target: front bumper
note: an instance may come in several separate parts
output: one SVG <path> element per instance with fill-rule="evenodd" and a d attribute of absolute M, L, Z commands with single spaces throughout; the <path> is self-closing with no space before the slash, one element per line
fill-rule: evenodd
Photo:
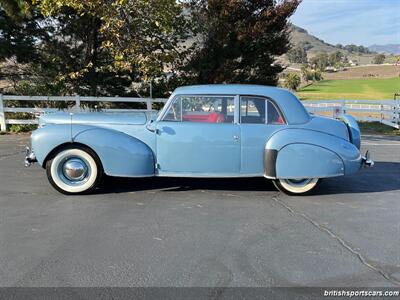
<path fill-rule="evenodd" d="M 24 162 L 25 163 L 25 167 L 29 167 L 30 166 L 37 161 L 36 157 L 33 151 L 28 147 L 26 147 L 26 154 Z"/>

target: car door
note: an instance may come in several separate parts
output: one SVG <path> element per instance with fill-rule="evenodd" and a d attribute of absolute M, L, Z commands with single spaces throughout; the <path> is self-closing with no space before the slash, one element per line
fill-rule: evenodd
<path fill-rule="evenodd" d="M 282 128 L 286 123 L 281 112 L 272 99 L 268 99 L 264 97 L 254 96 L 240 96 L 240 118 L 241 140 L 241 174 L 251 176 L 257 175 L 262 176 L 264 173 L 264 152 L 266 143 L 273 133 Z"/>
<path fill-rule="evenodd" d="M 238 102 L 238 98 L 233 96 L 177 95 L 163 117 L 156 125 L 157 130 L 156 147 L 158 176 L 212 176 L 219 177 L 240 175 L 240 127 L 235 121 L 235 102 Z"/>

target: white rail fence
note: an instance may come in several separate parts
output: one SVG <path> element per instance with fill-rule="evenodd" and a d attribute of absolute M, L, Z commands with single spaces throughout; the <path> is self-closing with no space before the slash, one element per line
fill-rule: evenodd
<path fill-rule="evenodd" d="M 145 98 L 123 97 L 93 97 L 71 96 L 24 96 L 4 95 L 0 94 L 0 123 L 1 131 L 5 131 L 8 124 L 38 124 L 38 116 L 45 113 L 58 111 L 61 109 L 55 108 L 27 107 L 14 107 L 9 105 L 7 101 L 17 101 L 45 103 L 54 102 L 65 102 L 71 105 L 65 110 L 73 112 L 80 111 L 90 111 L 90 108 L 85 108 L 82 104 L 89 102 L 114 103 L 141 103 L 145 105 L 147 109 L 126 109 L 128 108 L 120 109 L 115 108 L 101 109 L 101 111 L 112 112 L 146 111 L 152 111 L 154 103 L 164 103 L 168 100 L 164 98 Z M 37 116 L 34 119 L 8 119 L 6 113 L 29 113 Z"/>
<path fill-rule="evenodd" d="M 378 122 L 399 129 L 400 127 L 400 100 L 382 100 L 378 101 L 368 100 L 320 100 L 316 101 L 301 101 L 310 113 L 324 115 L 333 117 L 337 117 L 344 113 L 349 114 L 355 117 L 357 121 L 370 122 Z"/>
<path fill-rule="evenodd" d="M 1 131 L 6 131 L 7 124 L 38 124 L 37 118 L 29 119 L 8 119 L 6 113 L 29 113 L 37 116 L 44 113 L 59 111 L 59 108 L 19 107 L 14 107 L 9 105 L 9 101 L 41 102 L 48 103 L 49 101 L 56 102 L 65 102 L 72 104 L 66 111 L 90 111 L 82 106 L 84 102 L 119 103 L 144 103 L 147 109 L 118 109 L 114 108 L 104 109 L 100 111 L 115 112 L 142 111 L 152 111 L 154 103 L 165 103 L 168 99 L 160 98 L 140 98 L 118 97 L 92 97 L 70 96 L 20 96 L 4 95 L 0 94 L 0 123 Z M 379 101 L 363 100 L 319 100 L 317 101 L 302 101 L 309 112 L 333 117 L 337 117 L 344 112 L 352 115 L 359 121 L 371 122 L 375 121 L 400 129 L 400 100 L 383 100 Z"/>

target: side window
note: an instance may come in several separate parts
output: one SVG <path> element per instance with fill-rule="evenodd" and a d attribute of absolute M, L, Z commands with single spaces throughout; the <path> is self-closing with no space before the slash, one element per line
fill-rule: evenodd
<path fill-rule="evenodd" d="M 234 119 L 234 97 L 222 96 L 179 96 L 175 101 L 164 118 L 164 120 L 169 121 L 195 122 L 206 123 L 233 123 Z"/>
<path fill-rule="evenodd" d="M 261 97 L 256 97 L 244 96 L 240 98 L 240 117 L 241 123 L 266 124 L 266 119 L 265 117 L 266 113 L 265 109 L 266 99 Z"/>
<path fill-rule="evenodd" d="M 285 121 L 282 115 L 279 110 L 276 106 L 272 101 L 268 100 L 267 103 L 268 103 L 267 106 L 268 124 L 279 125 L 285 124 Z"/>

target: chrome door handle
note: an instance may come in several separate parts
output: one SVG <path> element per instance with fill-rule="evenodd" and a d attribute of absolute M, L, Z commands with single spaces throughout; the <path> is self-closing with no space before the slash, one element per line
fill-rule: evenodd
<path fill-rule="evenodd" d="M 241 138 L 237 135 L 234 135 L 233 137 L 234 141 L 239 141 L 240 139 Z"/>

